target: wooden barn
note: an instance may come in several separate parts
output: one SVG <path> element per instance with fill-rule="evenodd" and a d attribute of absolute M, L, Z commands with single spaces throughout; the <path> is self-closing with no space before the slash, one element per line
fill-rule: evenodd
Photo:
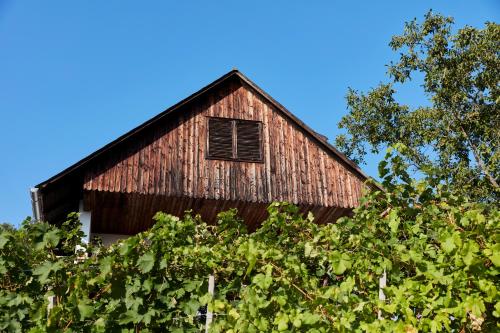
<path fill-rule="evenodd" d="M 315 132 L 236 69 L 232 70 L 212 83 L 32 189 L 31 193 L 35 218 L 57 224 L 64 220 L 69 212 L 80 211 L 85 234 L 100 235 L 105 243 L 121 237 L 142 231 L 153 225 L 152 217 L 158 210 L 181 216 L 185 210 L 191 209 L 208 222 L 214 222 L 217 213 L 234 207 L 250 228 L 255 228 L 266 216 L 266 208 L 272 201 L 287 201 L 298 205 L 305 211 L 312 211 L 318 223 L 327 223 L 349 213 L 359 202 L 367 176 L 351 161 L 326 141 L 325 137 Z"/>

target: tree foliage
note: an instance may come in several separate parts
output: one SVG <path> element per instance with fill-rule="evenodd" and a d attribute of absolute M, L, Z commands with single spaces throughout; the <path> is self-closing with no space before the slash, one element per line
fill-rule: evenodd
<path fill-rule="evenodd" d="M 44 223 L 25 222 L 19 230 L 2 229 L 0 235 L 0 331 L 27 332 L 164 332 L 199 332 L 204 330 L 206 305 L 214 314 L 211 332 L 343 332 L 350 331 L 389 332 L 494 331 L 499 329 L 500 213 L 496 206 L 474 202 L 448 192 L 444 186 L 427 180 L 415 181 L 408 176 L 402 156 L 393 151 L 380 166 L 386 192 L 368 193 L 352 218 L 343 218 L 335 224 L 316 225 L 311 215 L 303 217 L 295 206 L 283 202 L 269 205 L 269 217 L 256 232 L 249 234 L 234 210 L 220 213 L 217 225 L 208 225 L 188 212 L 182 219 L 161 213 L 155 216 L 156 223 L 151 229 L 106 248 L 92 248 L 90 258 L 78 261 L 77 256 L 68 251 L 81 236 L 73 214 L 61 229 Z M 385 270 L 387 274 L 386 301 L 379 301 L 379 278 Z M 206 290 L 209 274 L 215 275 L 216 286 L 213 298 Z M 47 314 L 48 296 L 55 296 L 55 306 Z M 379 310 L 383 319 L 378 319 Z"/>
<path fill-rule="evenodd" d="M 423 23 L 418 24 L 416 20 L 406 23 L 403 34 L 394 36 L 389 44 L 392 49 L 399 52 L 398 62 L 388 64 L 389 83 L 383 83 L 365 93 L 350 89 L 347 95 L 349 114 L 342 119 L 339 125 L 347 130 L 347 135 L 338 136 L 336 142 L 339 148 L 357 162 L 362 162 L 368 151 L 376 153 L 389 146 L 400 143 L 407 147 L 403 157 L 419 171 L 436 174 L 454 188 L 476 199 L 494 201 L 500 199 L 500 150 L 500 112 L 498 105 L 500 98 L 500 24 L 488 22 L 482 29 L 466 26 L 453 33 L 453 19 L 428 12 Z M 413 107 L 397 101 L 397 87 L 403 85 L 411 85 L 410 80 L 423 78 L 422 88 L 428 99 L 418 107 Z"/>

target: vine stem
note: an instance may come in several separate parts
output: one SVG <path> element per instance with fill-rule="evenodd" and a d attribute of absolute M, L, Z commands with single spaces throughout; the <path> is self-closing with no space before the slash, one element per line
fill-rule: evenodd
<path fill-rule="evenodd" d="M 71 318 L 70 320 L 66 325 L 63 331 L 63 332 L 67 331 L 67 330 L 72 323 L 73 321 Z"/>
<path fill-rule="evenodd" d="M 110 282 L 106 287 L 102 289 L 92 298 L 93 300 L 97 299 L 104 293 L 109 290 L 112 286 L 112 285 Z"/>
<path fill-rule="evenodd" d="M 279 267 L 274 264 L 274 263 L 270 262 L 271 266 L 272 266 L 280 273 L 281 277 L 285 279 L 289 282 L 290 282 L 292 286 L 296 289 L 305 297 L 310 301 L 314 303 L 315 299 L 305 291 L 294 283 L 294 282 L 289 279 L 283 274 L 283 270 Z M 332 322 L 335 322 L 335 318 L 330 315 L 327 313 L 325 308 L 321 305 L 319 305 L 318 308 L 322 315 Z"/>

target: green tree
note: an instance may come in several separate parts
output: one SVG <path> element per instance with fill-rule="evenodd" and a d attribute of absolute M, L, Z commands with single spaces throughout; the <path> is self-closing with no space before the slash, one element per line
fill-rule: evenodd
<path fill-rule="evenodd" d="M 399 53 L 399 60 L 388 65 L 389 83 L 382 83 L 365 93 L 349 89 L 347 96 L 348 113 L 338 125 L 347 130 L 347 134 L 338 136 L 336 140 L 337 146 L 350 157 L 359 163 L 363 162 L 368 151 L 375 153 L 395 144 L 402 143 L 406 148 L 404 155 L 407 162 L 417 170 L 438 176 L 455 189 L 474 198 L 493 201 L 499 199 L 500 151 L 500 113 L 498 108 L 500 85 L 500 25 L 488 22 L 480 29 L 466 26 L 453 32 L 453 19 L 429 12 L 421 25 L 414 20 L 405 24 L 404 33 L 391 38 L 390 47 Z M 397 100 L 397 87 L 403 85 L 412 86 L 411 79 L 423 78 L 422 89 L 429 100 L 418 107 L 411 107 Z"/>

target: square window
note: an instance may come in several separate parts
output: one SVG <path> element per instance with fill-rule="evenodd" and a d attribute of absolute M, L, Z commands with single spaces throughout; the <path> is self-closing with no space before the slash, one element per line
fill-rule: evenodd
<path fill-rule="evenodd" d="M 207 158 L 242 161 L 257 162 L 262 162 L 262 126 L 261 122 L 255 121 L 221 118 L 208 118 L 208 150 Z"/>

